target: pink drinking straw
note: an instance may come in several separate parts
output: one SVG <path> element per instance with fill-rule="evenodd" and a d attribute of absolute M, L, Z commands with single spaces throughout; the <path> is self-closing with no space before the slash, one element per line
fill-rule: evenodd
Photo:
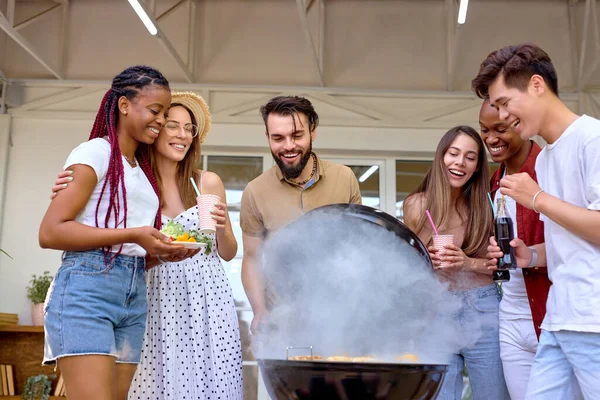
<path fill-rule="evenodd" d="M 426 210 L 426 214 L 433 229 L 435 236 L 438 236 L 438 232 L 433 221 L 431 216 L 429 210 Z"/>

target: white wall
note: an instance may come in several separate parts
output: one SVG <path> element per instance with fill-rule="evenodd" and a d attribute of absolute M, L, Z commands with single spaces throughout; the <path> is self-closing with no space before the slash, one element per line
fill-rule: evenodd
<path fill-rule="evenodd" d="M 8 165 L 3 219 L 1 227 L 2 233 L 0 246 L 12 256 L 13 260 L 4 256 L 0 257 L 0 312 L 19 313 L 20 324 L 30 324 L 30 312 L 25 289 L 32 274 L 39 274 L 46 270 L 54 273 L 58 268 L 60 260 L 60 252 L 41 249 L 38 244 L 37 234 L 39 225 L 49 203 L 50 187 L 70 150 L 80 142 L 86 140 L 92 123 L 87 121 L 35 120 L 16 118 L 12 120 L 11 136 L 13 145 L 8 148 Z"/>
<path fill-rule="evenodd" d="M 5 193 L 4 189 L 5 187 L 7 174 L 8 164 L 8 155 L 10 136 L 10 131 L 11 117 L 8 115 L 0 115 L 0 221 L 2 221 L 3 205 L 4 198 L 3 194 Z M 1 237 L 1 231 L 0 233 L 0 239 Z"/>

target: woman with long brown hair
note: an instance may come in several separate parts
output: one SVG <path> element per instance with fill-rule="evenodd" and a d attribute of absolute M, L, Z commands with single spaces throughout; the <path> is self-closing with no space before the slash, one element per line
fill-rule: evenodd
<path fill-rule="evenodd" d="M 498 289 L 492 278 L 492 273 L 486 266 L 487 241 L 493 230 L 493 214 L 488 200 L 489 176 L 485 147 L 478 133 L 470 126 L 458 126 L 449 130 L 442 138 L 438 145 L 432 166 L 420 186 L 408 196 L 404 203 L 404 221 L 429 248 L 436 274 L 461 305 L 454 318 L 460 320 L 464 331 L 455 333 L 466 341 L 471 338 L 473 343 L 452 355 L 449 368 L 439 395 L 440 399 L 461 399 L 462 387 L 462 372 L 466 362 L 474 399 L 498 400 L 507 398 L 499 350 L 498 316 L 500 297 Z M 425 211 L 429 211 L 438 234 L 453 235 L 454 244 L 446 244 L 441 250 L 432 246 L 434 233 Z"/>

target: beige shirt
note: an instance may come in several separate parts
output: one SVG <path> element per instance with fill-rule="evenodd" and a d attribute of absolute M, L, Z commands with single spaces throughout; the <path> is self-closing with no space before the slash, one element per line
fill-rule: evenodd
<path fill-rule="evenodd" d="M 308 183 L 304 188 L 287 182 L 278 166 L 274 166 L 249 183 L 245 189 L 242 196 L 240 216 L 240 224 L 244 233 L 263 238 L 271 231 L 279 229 L 298 218 L 307 212 L 321 206 L 338 203 L 350 203 L 361 204 L 361 195 L 357 179 L 351 169 L 346 166 L 322 160 L 317 157 L 318 164 L 317 175 L 313 184 Z"/>

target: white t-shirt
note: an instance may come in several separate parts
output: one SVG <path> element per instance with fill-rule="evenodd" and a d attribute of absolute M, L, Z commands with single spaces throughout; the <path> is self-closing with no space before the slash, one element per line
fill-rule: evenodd
<path fill-rule="evenodd" d="M 565 229 L 542 214 L 540 218 L 544 221 L 544 230 L 549 278 L 552 282 L 547 303 L 547 312 L 541 328 L 550 331 L 565 330 L 600 333 L 600 246 L 587 241 Z M 600 121 L 591 117 L 583 115 L 570 125 L 556 142 L 545 147 L 537 158 L 536 167 L 537 178 L 541 188 L 549 194 L 574 205 L 591 210 L 600 210 Z"/>
<path fill-rule="evenodd" d="M 81 224 L 96 227 L 96 209 L 108 169 L 110 156 L 110 143 L 103 139 L 97 138 L 81 144 L 71 152 L 64 165 L 64 169 L 77 164 L 87 165 L 94 169 L 98 181 L 86 205 L 77 216 L 75 220 Z M 124 178 L 127 200 L 127 228 L 146 226 L 153 226 L 159 204 L 158 199 L 147 177 L 140 167 L 132 168 L 123 156 Z M 108 209 L 110 190 L 107 184 L 98 212 L 98 226 L 103 228 L 105 224 L 105 217 Z M 146 252 L 142 247 L 136 244 L 129 243 L 123 245 L 121 254 L 133 256 L 145 256 Z M 118 228 L 123 228 L 124 205 L 121 187 L 119 191 L 121 204 Z M 113 213 L 108 222 L 108 228 L 115 228 Z M 120 246 L 113 246 L 112 251 L 117 252 Z"/>
<path fill-rule="evenodd" d="M 510 270 L 510 281 L 502 283 L 502 288 L 503 296 L 500 305 L 499 314 L 500 320 L 532 319 L 532 315 L 525 284 L 523 273 L 521 267 L 514 270 Z M 504 200 L 505 206 L 508 214 L 511 218 L 513 222 L 513 233 L 515 238 L 518 237 L 517 220 L 516 202 L 510 197 L 505 195 Z M 497 201 L 501 196 L 500 190 L 496 190 L 494 205 L 499 203 Z"/>

